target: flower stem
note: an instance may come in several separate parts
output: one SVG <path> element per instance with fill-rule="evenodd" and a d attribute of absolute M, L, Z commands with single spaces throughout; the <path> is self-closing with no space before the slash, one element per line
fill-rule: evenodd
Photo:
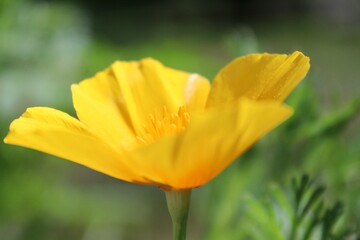
<path fill-rule="evenodd" d="M 185 240 L 186 238 L 186 232 L 188 215 L 190 203 L 191 193 L 191 189 L 186 189 L 188 190 L 172 191 L 165 191 L 166 199 L 169 212 L 172 219 L 173 227 L 173 240 Z"/>

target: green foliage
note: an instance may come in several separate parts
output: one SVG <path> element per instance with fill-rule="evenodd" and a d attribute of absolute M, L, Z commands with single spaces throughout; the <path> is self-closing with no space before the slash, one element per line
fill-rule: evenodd
<path fill-rule="evenodd" d="M 360 174 L 359 163 L 359 136 L 346 135 L 359 112 L 359 101 L 355 99 L 336 110 L 321 114 L 312 86 L 305 81 L 294 93 L 288 101 L 296 110 L 295 115 L 282 126 L 268 135 L 228 169 L 220 179 L 216 179 L 208 196 L 211 200 L 208 207 L 211 211 L 212 219 L 208 222 L 210 231 L 208 236 L 210 240 L 225 239 L 289 239 L 282 233 L 290 231 L 289 223 L 310 226 L 308 230 L 293 228 L 294 234 L 304 234 L 313 237 L 307 239 L 321 239 L 318 226 L 320 222 L 328 232 L 333 229 L 336 218 L 342 210 L 341 204 L 335 204 L 325 211 L 320 199 L 323 194 L 324 189 L 320 187 L 311 189 L 308 178 L 303 178 L 301 183 L 294 185 L 298 215 L 294 215 L 288 199 L 276 186 L 272 186 L 271 191 L 273 198 L 253 198 L 248 194 L 258 195 L 267 185 L 263 182 L 283 182 L 302 171 L 308 172 L 325 182 L 330 186 L 324 197 L 328 200 L 340 199 L 347 207 L 343 214 L 340 222 L 345 225 L 359 222 L 360 205 L 356 199 L 360 199 L 360 182 L 356 180 Z M 343 233 L 338 233 L 337 238 L 331 238 L 325 234 L 325 239 L 353 239 L 341 237 Z M 235 228 L 237 234 L 231 235 Z M 309 219 L 308 214 L 315 217 Z M 276 204 L 272 203 L 276 199 Z"/>
<path fill-rule="evenodd" d="M 233 211 L 234 215 L 239 217 L 238 221 L 234 222 L 231 227 L 231 231 L 223 232 L 222 239 L 250 240 L 270 239 L 275 240 L 350 240 L 360 239 L 360 228 L 355 232 L 355 224 L 347 223 L 344 222 L 344 209 L 343 205 L 340 201 L 336 201 L 333 205 L 328 206 L 325 194 L 325 188 L 317 184 L 306 175 L 299 180 L 293 179 L 291 188 L 282 188 L 275 184 L 270 184 L 269 188 L 263 193 L 256 196 L 247 195 L 239 199 L 236 207 Z M 214 237 L 210 235 L 208 239 L 220 239 L 220 236 Z"/>
<path fill-rule="evenodd" d="M 292 240 L 300 239 L 305 240 L 317 239 L 326 240 L 334 239 L 343 240 L 353 238 L 360 239 L 360 235 L 353 233 L 350 227 L 342 229 L 336 228 L 336 223 L 344 212 L 343 205 L 341 202 L 337 201 L 332 207 L 325 208 L 325 201 L 321 198 L 325 190 L 324 186 L 314 186 L 308 175 L 303 175 L 300 181 L 293 180 L 292 188 L 294 197 L 294 204 L 292 224 L 289 239 Z M 316 235 L 320 231 L 320 236 Z"/>

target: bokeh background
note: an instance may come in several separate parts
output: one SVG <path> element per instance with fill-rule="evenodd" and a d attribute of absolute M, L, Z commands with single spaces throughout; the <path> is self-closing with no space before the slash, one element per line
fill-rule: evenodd
<path fill-rule="evenodd" d="M 326 201 L 330 203 L 338 199 L 345 203 L 345 213 L 339 223 L 360 230 L 360 120 L 359 116 L 360 96 L 360 2 L 356 0 L 236 0 L 191 0 L 121 1 L 70 0 L 65 1 L 25 0 L 0 0 L 0 138 L 5 137 L 10 122 L 31 106 L 49 106 L 75 115 L 71 101 L 69 85 L 91 76 L 118 59 L 131 60 L 152 57 L 171 67 L 201 74 L 211 80 L 221 67 L 237 56 L 256 52 L 289 53 L 299 50 L 310 56 L 312 67 L 306 79 L 286 102 L 296 108 L 296 113 L 289 121 L 269 134 L 213 181 L 194 191 L 189 222 L 189 239 L 283 239 L 271 231 L 285 228 L 277 223 L 266 202 L 270 191 L 286 188 L 291 178 L 308 173 L 318 182 L 327 186 Z M 158 188 L 125 183 L 64 160 L 34 151 L 0 143 L 0 239 L 8 240 L 59 239 L 106 240 L 171 239 L 171 222 L 167 212 L 164 194 Z"/>

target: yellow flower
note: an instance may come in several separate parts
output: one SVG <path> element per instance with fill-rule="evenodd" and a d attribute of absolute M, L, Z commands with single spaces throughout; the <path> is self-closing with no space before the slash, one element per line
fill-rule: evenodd
<path fill-rule="evenodd" d="M 254 54 L 237 58 L 222 69 L 215 78 L 212 85 L 202 76 L 172 69 L 164 66 L 156 60 L 149 58 L 134 62 L 117 61 L 107 69 L 98 73 L 93 77 L 71 86 L 73 101 L 78 119 L 55 109 L 43 107 L 29 108 L 22 116 L 11 123 L 10 130 L 4 142 L 34 149 L 76 162 L 103 173 L 122 180 L 137 183 L 155 185 L 168 190 L 178 190 L 194 188 L 203 185 L 215 177 L 261 137 L 289 117 L 292 113 L 292 109 L 282 103 L 295 86 L 303 79 L 309 68 L 309 59 L 300 52 L 295 52 L 289 55 L 269 54 Z"/>

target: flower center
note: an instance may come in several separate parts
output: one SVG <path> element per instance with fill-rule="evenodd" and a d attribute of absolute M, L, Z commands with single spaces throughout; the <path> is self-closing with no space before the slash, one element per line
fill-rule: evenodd
<path fill-rule="evenodd" d="M 166 107 L 164 105 L 162 113 L 160 117 L 156 114 L 149 114 L 149 119 L 147 124 L 145 124 L 141 136 L 137 136 L 137 138 L 141 143 L 148 144 L 152 143 L 158 139 L 162 137 L 170 135 L 179 133 L 185 130 L 186 126 L 190 121 L 190 114 L 186 110 L 185 106 L 180 107 L 177 113 L 169 113 Z"/>

